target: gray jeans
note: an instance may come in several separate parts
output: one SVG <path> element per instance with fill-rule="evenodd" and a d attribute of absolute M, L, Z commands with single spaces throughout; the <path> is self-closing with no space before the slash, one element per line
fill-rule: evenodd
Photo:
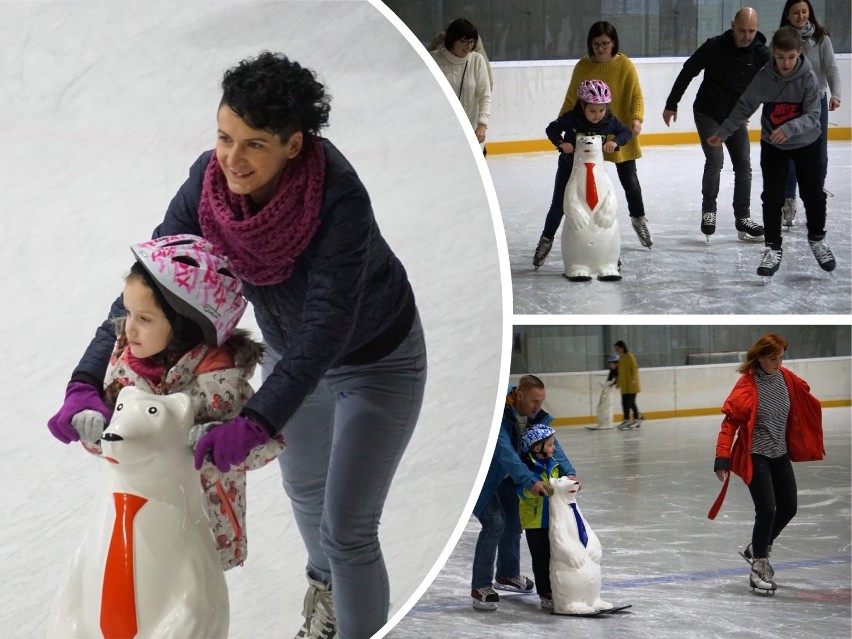
<path fill-rule="evenodd" d="M 750 157 L 750 145 L 746 124 L 744 123 L 723 143 L 728 150 L 734 172 L 733 208 L 735 217 L 739 219 L 750 217 L 751 170 Z M 694 119 L 705 158 L 705 162 L 702 183 L 702 211 L 717 211 L 717 198 L 720 186 L 720 175 L 724 160 L 724 153 L 722 147 L 714 147 L 707 144 L 706 139 L 716 133 L 720 125 L 713 118 L 694 110 Z"/>
<path fill-rule="evenodd" d="M 291 502 L 295 520 L 308 552 L 307 571 L 312 578 L 332 585 L 338 637 L 348 639 L 371 637 L 387 621 L 389 606 L 389 583 L 378 537 L 378 526 L 390 484 L 415 427 L 421 407 L 426 378 L 426 351 L 421 323 L 418 316 L 409 334 L 393 352 L 377 362 L 356 366 L 343 366 L 327 371 L 315 391 L 306 398 L 282 432 L 288 447 L 279 457 L 284 487 Z M 264 381 L 281 356 L 268 350 L 262 369 Z"/>

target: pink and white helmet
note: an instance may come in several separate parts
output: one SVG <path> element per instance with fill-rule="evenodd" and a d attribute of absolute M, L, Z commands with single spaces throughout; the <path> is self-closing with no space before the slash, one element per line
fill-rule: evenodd
<path fill-rule="evenodd" d="M 158 238 L 131 246 L 132 253 L 158 285 L 165 298 L 176 312 L 193 320 L 200 326 L 206 344 L 213 346 L 219 346 L 228 339 L 245 311 L 247 303 L 242 294 L 242 282 L 234 275 L 230 260 L 216 251 L 215 247 L 206 239 L 189 233 Z"/>
<path fill-rule="evenodd" d="M 585 103 L 596 104 L 608 104 L 612 101 L 610 89 L 606 83 L 600 80 L 594 79 L 581 82 L 577 91 L 577 97 Z"/>

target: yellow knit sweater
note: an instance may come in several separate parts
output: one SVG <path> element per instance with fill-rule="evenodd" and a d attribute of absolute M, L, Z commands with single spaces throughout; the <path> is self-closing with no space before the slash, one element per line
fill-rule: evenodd
<path fill-rule="evenodd" d="M 614 116 L 626 126 L 631 128 L 633 120 L 644 121 L 644 102 L 641 88 L 635 67 L 628 57 L 619 52 L 611 61 L 604 63 L 594 62 L 587 57 L 580 59 L 574 69 L 562 108 L 559 114 L 560 116 L 572 109 L 577 101 L 577 89 L 582 81 L 596 79 L 604 81 L 610 88 L 613 100 L 609 107 Z M 633 136 L 630 141 L 614 153 L 605 153 L 605 159 L 617 163 L 640 158 L 642 154 L 637 136 Z"/>

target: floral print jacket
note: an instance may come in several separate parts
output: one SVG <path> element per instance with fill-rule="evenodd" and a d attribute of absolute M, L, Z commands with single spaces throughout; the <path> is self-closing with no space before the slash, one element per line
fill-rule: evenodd
<path fill-rule="evenodd" d="M 154 384 L 131 367 L 129 353 L 123 338 L 117 340 L 104 380 L 104 394 L 107 405 L 114 409 L 115 398 L 122 387 L 132 385 L 154 394 L 188 393 L 192 400 L 197 424 L 227 421 L 237 416 L 254 392 L 249 382 L 263 355 L 263 346 L 251 338 L 247 332 L 239 329 L 220 347 L 214 348 L 202 344 L 185 353 L 163 376 L 160 384 Z M 205 508 L 224 570 L 244 563 L 247 557 L 246 514 L 246 471 L 261 467 L 276 458 L 286 446 L 280 436 L 253 450 L 243 466 L 223 473 L 207 460 L 200 471 L 200 482 L 205 495 Z M 101 455 L 100 443 L 84 446 L 90 453 Z"/>

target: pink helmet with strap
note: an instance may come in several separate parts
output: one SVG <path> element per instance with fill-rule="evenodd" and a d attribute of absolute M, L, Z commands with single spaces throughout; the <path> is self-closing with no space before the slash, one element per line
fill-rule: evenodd
<path fill-rule="evenodd" d="M 585 103 L 598 104 L 609 104 L 612 100 L 610 89 L 606 83 L 600 80 L 594 79 L 581 82 L 577 91 L 577 97 Z"/>
<path fill-rule="evenodd" d="M 167 301 L 177 313 L 189 318 L 198 324 L 208 345 L 219 346 L 228 339 L 245 311 L 247 303 L 242 293 L 242 283 L 234 274 L 230 260 L 217 251 L 209 241 L 201 237 L 188 234 L 182 234 L 158 238 L 131 246 L 132 253 L 157 284 Z"/>

